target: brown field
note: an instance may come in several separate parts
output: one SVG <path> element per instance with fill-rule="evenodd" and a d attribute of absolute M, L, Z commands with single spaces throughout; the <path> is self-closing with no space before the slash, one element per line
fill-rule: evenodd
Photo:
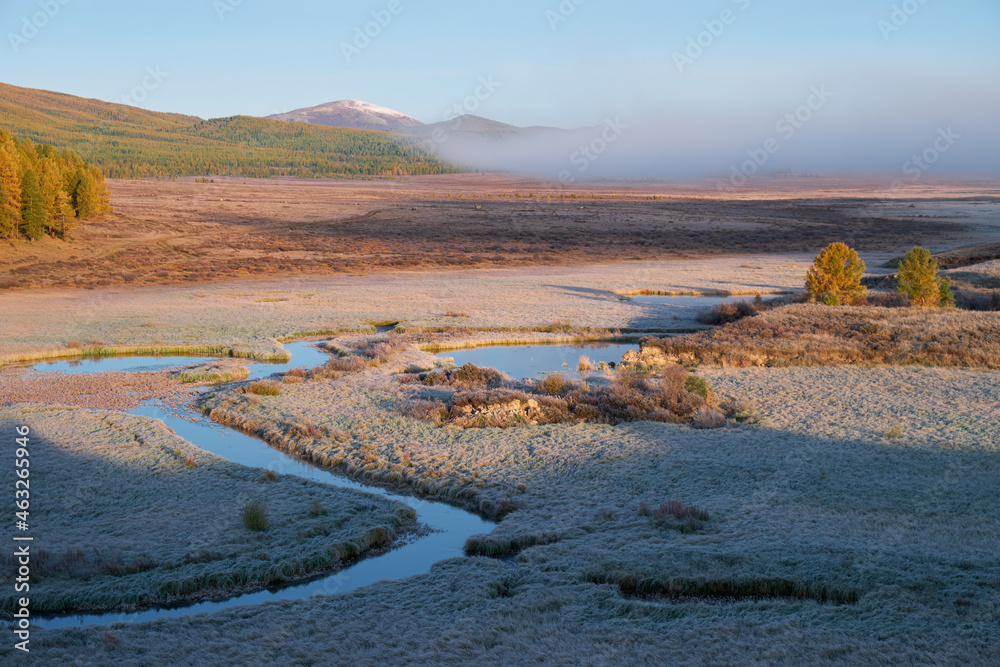
<path fill-rule="evenodd" d="M 994 184 L 938 183 L 890 193 L 877 183 L 805 178 L 776 179 L 754 189 L 721 195 L 712 188 L 654 184 L 583 185 L 570 190 L 544 182 L 496 175 L 467 174 L 379 181 L 216 179 L 215 183 L 152 181 L 110 181 L 114 213 L 82 226 L 70 244 L 54 239 L 0 245 L 0 287 L 95 286 L 217 281 L 237 277 L 371 272 L 379 270 L 574 264 L 718 256 L 738 254 L 811 252 L 833 241 L 844 241 L 866 252 L 885 252 L 916 243 L 943 250 L 983 240 L 969 214 L 941 208 L 943 203 L 972 198 L 990 210 L 1000 190 Z"/>

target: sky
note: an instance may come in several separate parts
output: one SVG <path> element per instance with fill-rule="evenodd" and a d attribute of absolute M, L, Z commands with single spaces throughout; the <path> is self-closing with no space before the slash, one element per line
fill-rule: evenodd
<path fill-rule="evenodd" d="M 512 124 L 598 129 L 610 122 L 629 127 L 606 153 L 618 153 L 618 162 L 653 160 L 661 153 L 690 163 L 692 172 L 744 172 L 743 163 L 771 138 L 780 148 L 769 156 L 767 168 L 905 172 L 907 161 L 932 147 L 942 131 L 953 141 L 932 166 L 937 173 L 1000 173 L 1000 127 L 1000 1 L 996 0 L 713 0 L 703 1 L 513 0 L 477 2 L 450 0 L 335 2 L 312 0 L 4 0 L 0 6 L 0 82 L 203 117 L 273 114 L 340 99 L 359 99 L 401 111 L 427 123 L 441 121 L 455 108 Z M 810 118 L 790 136 L 779 120 L 794 113 Z"/>

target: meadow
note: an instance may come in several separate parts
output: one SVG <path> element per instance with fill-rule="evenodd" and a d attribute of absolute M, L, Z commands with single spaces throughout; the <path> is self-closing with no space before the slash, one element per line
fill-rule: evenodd
<path fill-rule="evenodd" d="M 792 188 L 724 200 L 704 196 L 665 201 L 641 186 L 591 187 L 586 203 L 559 196 L 540 201 L 538 183 L 517 185 L 528 197 L 500 197 L 505 217 L 462 236 L 457 222 L 491 207 L 499 177 L 460 175 L 382 185 L 365 194 L 353 185 L 275 184 L 304 192 L 297 217 L 322 227 L 337 209 L 345 239 L 384 239 L 357 257 L 391 257 L 414 237 L 393 235 L 380 210 L 423 229 L 429 246 L 409 245 L 421 264 L 317 272 L 307 260 L 287 273 L 262 259 L 259 275 L 233 279 L 225 272 L 171 285 L 178 274 L 215 260 L 224 267 L 231 249 L 189 258 L 188 225 L 239 226 L 251 217 L 281 235 L 279 195 L 262 195 L 255 215 L 240 218 L 232 201 L 201 215 L 202 194 L 175 210 L 177 237 L 147 241 L 177 259 L 163 276 L 156 261 L 129 287 L 95 281 L 108 259 L 96 253 L 78 288 L 56 287 L 80 267 L 58 265 L 37 279 L 48 288 L 1 290 L 0 406 L 5 422 L 29 421 L 42 437 L 44 487 L 76 508 L 39 517 L 56 549 L 78 549 L 85 535 L 103 534 L 121 553 L 114 573 L 87 552 L 87 580 L 51 579 L 71 605 L 142 605 L 157 598 L 180 569 L 195 585 L 180 596 L 222 595 L 213 585 L 260 585 L 268 576 L 303 577 L 328 545 L 376 534 L 390 539 L 413 525 L 406 509 L 388 501 L 226 463 L 180 440 L 154 421 L 116 413 L 153 394 L 175 401 L 195 399 L 183 382 L 236 381 L 207 389 L 197 404 L 212 421 L 259 435 L 273 447 L 356 480 L 455 505 L 498 522 L 495 529 L 467 540 L 465 557 L 442 560 L 421 576 L 373 584 L 339 595 L 235 608 L 205 616 L 33 632 L 32 652 L 45 663 L 80 664 L 554 663 L 993 664 L 1000 660 L 995 634 L 1000 567 L 995 546 L 1000 520 L 994 489 L 1000 466 L 1000 372 L 995 363 L 996 312 L 871 306 L 830 307 L 793 303 L 821 241 L 846 236 L 861 249 L 875 290 L 893 271 L 889 264 L 919 238 L 935 252 L 952 252 L 955 286 L 979 301 L 993 298 L 997 207 L 981 190 L 961 201 L 929 188 L 926 199 L 870 202 L 832 186 L 820 196 Z M 684 361 L 723 421 L 698 429 L 691 415 L 675 420 L 581 418 L 487 424 L 428 418 L 419 403 L 474 404 L 476 394 L 516 386 L 483 370 L 459 376 L 437 352 L 488 344 L 645 337 L 641 363 L 614 373 L 596 368 L 585 382 L 641 402 L 668 378 L 652 365 Z M 60 379 L 16 368 L 13 361 L 107 350 L 207 349 L 230 359 L 175 374 L 157 373 L 99 403 L 102 383 L 125 383 L 120 376 L 76 381 L 65 400 L 95 411 L 58 407 Z M 511 220 L 522 220 L 551 251 L 517 261 L 445 266 L 450 252 L 458 257 Z M 694 309 L 635 300 L 639 293 L 777 295 L 785 301 L 742 319 L 716 323 Z M 261 381 L 239 379 L 248 360 L 284 355 L 283 341 L 325 340 L 330 362 Z M 320 537 L 299 531 L 316 499 L 331 516 L 348 506 L 349 521 Z M 249 531 L 241 513 L 256 496 L 265 497 L 270 530 Z M 224 559 L 197 558 L 184 533 L 219 542 Z M 586 250 L 584 232 L 611 227 L 623 241 Z M 118 190 L 177 193 L 214 184 L 136 184 Z M 555 381 L 521 388 L 533 396 L 570 400 Z M 593 203 L 592 227 L 561 227 L 556 213 L 584 216 Z M 222 507 L 206 525 L 191 518 L 193 507 Z M 133 523 L 159 509 L 164 517 L 140 531 Z M 95 499 L 104 478 L 120 492 Z M 749 245 L 726 245 L 741 228 Z M 134 598 L 121 599 L 124 581 L 134 582 Z M 117 521 L 126 505 L 143 511 Z M 673 216 L 683 233 L 666 233 Z"/>

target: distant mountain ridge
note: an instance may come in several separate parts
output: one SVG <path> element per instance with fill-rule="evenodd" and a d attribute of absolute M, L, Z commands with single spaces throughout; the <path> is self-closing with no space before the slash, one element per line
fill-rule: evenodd
<path fill-rule="evenodd" d="M 421 122 L 403 113 L 384 107 L 357 100 L 341 100 L 284 113 L 267 116 L 268 119 L 291 122 L 298 122 L 335 127 L 370 130 L 391 131 L 403 131 L 423 124 Z"/>
<path fill-rule="evenodd" d="M 441 122 L 426 124 L 402 112 L 357 100 L 341 100 L 279 114 L 269 115 L 268 119 L 345 128 L 379 130 L 399 133 L 435 142 L 435 137 L 459 137 L 502 141 L 506 140 L 530 138 L 534 136 L 565 133 L 562 129 L 543 127 L 520 127 L 470 114 L 462 115 Z"/>

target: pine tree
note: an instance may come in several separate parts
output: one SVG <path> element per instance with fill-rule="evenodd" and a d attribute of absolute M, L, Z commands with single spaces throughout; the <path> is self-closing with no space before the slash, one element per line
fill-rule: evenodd
<path fill-rule="evenodd" d="M 929 250 L 919 247 L 915 247 L 906 253 L 900 265 L 897 277 L 896 291 L 908 296 L 911 304 L 920 307 L 931 307 L 939 304 L 942 296 L 941 283 L 938 278 L 938 264 L 932 258 Z"/>
<path fill-rule="evenodd" d="M 47 210 L 37 176 L 33 169 L 27 169 L 22 176 L 21 191 L 21 230 L 24 236 L 32 240 L 42 237 L 44 230 Z"/>

